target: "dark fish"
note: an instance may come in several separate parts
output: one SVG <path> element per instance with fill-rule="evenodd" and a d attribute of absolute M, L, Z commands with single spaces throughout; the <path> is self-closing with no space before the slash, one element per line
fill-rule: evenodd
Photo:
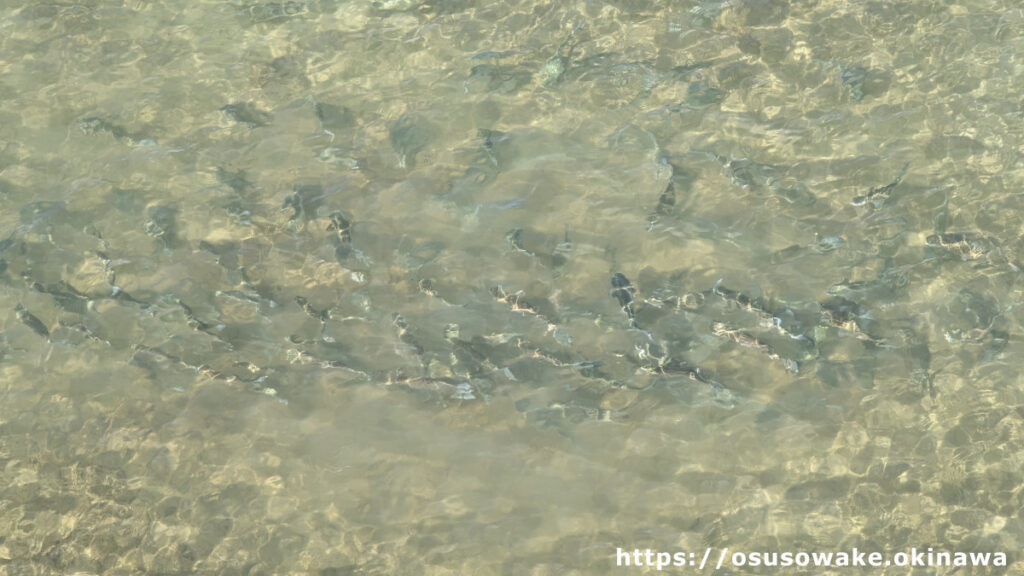
<path fill-rule="evenodd" d="M 597 370 L 604 364 L 600 361 L 578 360 L 574 359 L 571 355 L 564 351 L 556 350 L 547 350 L 532 344 L 516 337 L 515 342 L 516 346 L 523 354 L 524 358 L 536 359 L 541 360 L 559 368 L 576 368 L 581 370 L 581 372 L 589 372 L 588 377 L 599 377 Z"/>
<path fill-rule="evenodd" d="M 871 202 L 875 207 L 879 207 L 883 203 L 889 198 L 893 190 L 900 184 L 908 169 L 910 163 L 906 163 L 895 179 L 887 185 L 871 189 L 867 194 L 854 197 L 850 203 L 854 206 L 861 206 Z"/>
<path fill-rule="evenodd" d="M 680 192 L 684 194 L 691 188 L 692 178 L 679 167 L 671 162 L 667 156 L 662 156 L 658 163 L 669 172 L 669 178 L 666 186 L 659 195 L 655 208 L 647 217 L 647 230 L 651 232 L 662 216 L 669 216 L 674 212 Z"/>
<path fill-rule="evenodd" d="M 151 305 L 147 302 L 137 299 L 121 289 L 120 287 L 116 285 L 112 287 L 112 294 L 114 299 L 118 301 L 128 302 L 137 305 L 143 309 L 148 309 Z"/>
<path fill-rule="evenodd" d="M 822 321 L 830 325 L 852 334 L 859 339 L 878 344 L 883 344 L 885 340 L 874 335 L 863 328 L 862 324 L 872 319 L 870 313 L 857 303 L 841 297 L 834 297 L 820 303 Z"/>
<path fill-rule="evenodd" d="M 417 288 L 423 293 L 430 296 L 435 297 L 439 297 L 440 293 L 435 289 L 433 285 L 433 281 L 429 278 L 418 279 Z"/>
<path fill-rule="evenodd" d="M 776 264 L 804 257 L 810 253 L 821 255 L 827 254 L 836 250 L 846 242 L 841 237 L 831 236 L 819 239 L 811 244 L 805 245 L 795 244 L 772 253 L 770 257 L 770 261 Z"/>
<path fill-rule="evenodd" d="M 516 53 L 513 51 L 498 52 L 494 51 L 487 51 L 476 54 L 470 58 L 472 60 L 495 59 L 499 59 L 514 55 Z"/>
<path fill-rule="evenodd" d="M 989 331 L 990 340 L 983 353 L 983 362 L 987 362 L 992 360 L 1002 353 L 1008 344 L 1010 336 L 1009 332 L 1002 330 L 996 330 L 994 329 Z"/>
<path fill-rule="evenodd" d="M 511 94 L 516 92 L 524 86 L 528 85 L 532 79 L 532 74 L 528 69 L 515 65 L 489 64 L 480 64 L 472 67 L 469 75 L 463 83 L 464 90 L 468 93 L 494 93 Z"/>
<path fill-rule="evenodd" d="M 261 305 L 265 302 L 258 294 L 241 290 L 219 290 L 215 292 L 215 296 L 219 297 L 230 298 L 238 301 Z"/>
<path fill-rule="evenodd" d="M 717 160 L 723 167 L 723 174 L 728 177 L 733 185 L 739 188 L 758 192 L 766 190 L 777 184 L 779 179 L 777 169 L 773 166 L 757 162 L 745 157 L 730 157 L 717 154 L 713 152 L 706 153 Z"/>
<path fill-rule="evenodd" d="M 249 292 L 255 294 L 264 301 L 272 308 L 277 307 L 276 297 L 281 291 L 280 287 L 271 286 L 261 281 L 253 279 L 250 275 L 248 269 L 244 266 L 240 266 L 237 271 L 240 278 L 240 287 L 244 290 Z"/>
<path fill-rule="evenodd" d="M 245 172 L 240 170 L 235 172 L 232 172 L 222 167 L 218 167 L 216 175 L 218 182 L 227 186 L 235 192 L 239 194 L 243 194 L 250 190 L 254 190 L 256 186 L 246 178 Z"/>
<path fill-rule="evenodd" d="M 88 327 L 84 323 L 72 322 L 63 319 L 59 319 L 58 322 L 61 327 L 78 333 L 88 339 L 102 343 L 110 346 L 111 344 L 108 340 L 104 339 L 96 334 Z"/>
<path fill-rule="evenodd" d="M 927 236 L 926 241 L 927 246 L 941 248 L 952 254 L 959 256 L 963 260 L 976 260 L 989 253 L 994 245 L 994 240 L 985 238 L 978 235 L 967 233 L 944 233 Z"/>
<path fill-rule="evenodd" d="M 255 105 L 250 102 L 240 102 L 227 104 L 219 110 L 235 122 L 246 124 L 250 128 L 261 127 L 269 125 L 273 118 L 271 114 L 265 111 L 259 110 Z"/>
<path fill-rule="evenodd" d="M 523 243 L 523 230 L 520 228 L 516 228 L 506 233 L 506 239 L 513 250 L 524 253 L 533 257 L 533 254 L 526 250 Z"/>
<path fill-rule="evenodd" d="M 148 217 L 144 224 L 146 234 L 156 239 L 166 247 L 173 247 L 177 242 L 177 218 L 178 210 L 169 206 L 158 206 L 151 207 L 148 211 Z"/>
<path fill-rule="evenodd" d="M 57 283 L 52 285 L 44 285 L 39 282 L 32 279 L 27 272 L 23 272 L 23 276 L 27 282 L 30 288 L 38 292 L 50 295 L 59 306 L 68 311 L 78 314 L 85 314 L 91 299 L 62 280 Z"/>
<path fill-rule="evenodd" d="M 943 201 L 935 215 L 933 222 L 934 224 L 933 228 L 936 234 L 945 233 L 952 222 L 952 218 L 950 214 L 950 205 L 949 201 L 950 187 L 944 186 L 934 187 L 925 192 L 929 195 L 940 193 L 943 195 Z"/>
<path fill-rule="evenodd" d="M 136 344 L 131 347 L 132 351 L 132 356 L 130 360 L 130 364 L 144 368 L 156 377 L 166 370 L 166 365 L 168 362 L 189 368 L 193 368 L 179 357 L 156 347 L 152 347 L 142 344 Z"/>
<path fill-rule="evenodd" d="M 578 24 L 573 29 L 568 36 L 561 44 L 556 51 L 555 55 L 550 58 L 541 69 L 539 74 L 544 87 L 551 88 L 558 84 L 572 59 L 572 54 L 575 48 L 579 44 L 579 40 L 576 35 L 577 31 L 583 28 L 583 24 Z"/>
<path fill-rule="evenodd" d="M 564 236 L 563 241 L 556 245 L 552 257 L 552 265 L 558 267 L 567 263 L 569 255 L 573 250 L 573 244 L 569 236 L 569 231 L 568 224 L 566 224 L 564 230 Z"/>
<path fill-rule="evenodd" d="M 734 158 L 719 155 L 712 152 L 704 152 L 717 160 L 723 167 L 723 172 L 731 181 L 734 186 L 758 194 L 765 194 L 785 201 L 791 205 L 806 207 L 816 203 L 816 198 L 804 184 L 799 182 L 787 187 L 783 186 L 785 171 L 778 167 L 758 162 L 745 157 Z"/>
<path fill-rule="evenodd" d="M 826 237 L 818 238 L 817 241 L 808 246 L 811 250 L 819 254 L 826 254 L 834 251 L 845 244 L 845 239 L 837 236 L 828 236 Z"/>
<path fill-rule="evenodd" d="M 344 216 L 341 212 L 336 211 L 331 213 L 329 217 L 330 223 L 326 229 L 329 232 L 334 232 L 334 235 L 329 236 L 329 240 L 335 246 L 335 256 L 338 261 L 344 265 L 350 256 L 355 252 L 358 256 L 360 253 L 352 247 L 351 229 L 352 225 L 349 219 Z"/>
<path fill-rule="evenodd" d="M 791 309 L 783 304 L 769 301 L 759 297 L 752 297 L 746 294 L 724 287 L 721 278 L 714 286 L 711 291 L 731 304 L 739 308 L 755 314 L 758 319 L 760 327 L 774 330 L 791 339 L 799 341 L 805 344 L 813 344 L 813 340 L 804 334 L 794 331 L 799 329 L 799 322 L 794 323 L 792 319 L 796 316 Z M 783 318 L 791 319 L 786 323 L 783 322 Z"/>
<path fill-rule="evenodd" d="M 46 293 L 45 287 L 40 283 L 32 279 L 27 272 L 22 272 L 22 276 L 28 285 L 29 288 L 38 292 Z"/>
<path fill-rule="evenodd" d="M 508 304 L 512 312 L 520 312 L 526 315 L 530 315 L 535 316 L 550 326 L 554 326 L 556 322 L 553 319 L 555 313 L 554 308 L 550 301 L 540 298 L 535 301 L 525 297 L 525 292 L 521 290 L 513 293 L 505 292 L 502 286 L 496 286 L 489 291 L 497 300 Z"/>
<path fill-rule="evenodd" d="M 234 362 L 232 367 L 234 377 L 241 381 L 258 383 L 265 380 L 264 369 L 248 361 L 243 360 Z"/>
<path fill-rule="evenodd" d="M 782 362 L 786 370 L 795 373 L 799 372 L 799 364 L 794 360 L 783 357 L 778 353 L 769 345 L 761 342 L 754 336 L 741 330 L 733 328 L 721 322 L 714 322 L 712 325 L 712 333 L 717 336 L 726 338 L 743 347 L 751 348 L 760 352 L 772 359 Z"/>
<path fill-rule="evenodd" d="M 138 366 L 150 373 L 155 378 L 165 378 L 169 364 L 201 374 L 211 379 L 227 382 L 233 382 L 239 378 L 233 374 L 228 374 L 214 368 L 207 364 L 194 364 L 176 355 L 167 352 L 157 347 L 152 347 L 141 344 L 132 345 L 133 356 L 129 362 L 133 365 Z M 248 366 L 258 370 L 255 366 L 247 362 L 236 363 L 236 368 L 240 364 L 244 367 Z M 263 379 L 259 378 L 249 382 L 257 382 Z"/>
<path fill-rule="evenodd" d="M 863 97 L 863 86 L 864 82 L 867 77 L 867 70 L 858 66 L 854 66 L 841 71 L 841 77 L 842 83 L 844 87 L 848 87 L 850 91 L 850 99 L 855 102 L 859 102 Z"/>
<path fill-rule="evenodd" d="M 495 130 L 480 128 L 477 132 L 477 136 L 482 139 L 481 144 L 482 149 L 486 152 L 488 157 L 486 159 L 489 163 L 497 164 L 497 160 L 493 156 L 494 149 L 496 144 L 509 140 L 512 137 L 507 133 L 502 132 Z"/>
<path fill-rule="evenodd" d="M 108 194 L 110 205 L 122 212 L 135 214 L 141 212 L 145 204 L 144 198 L 145 191 L 134 189 L 123 189 L 115 186 L 110 189 Z"/>
<path fill-rule="evenodd" d="M 297 184 L 293 186 L 293 193 L 285 198 L 281 211 L 290 208 L 294 211 L 290 218 L 291 222 L 300 218 L 306 219 L 315 218 L 317 210 L 327 197 L 327 195 L 321 186 L 314 184 L 309 185 Z"/>
<path fill-rule="evenodd" d="M 294 211 L 289 220 L 297 220 L 303 213 L 303 211 L 300 197 L 295 192 L 284 199 L 281 209 L 283 211 L 291 207 Z"/>
<path fill-rule="evenodd" d="M 318 102 L 315 106 L 315 110 L 317 118 L 320 122 L 322 130 L 332 136 L 332 142 L 337 132 L 350 128 L 356 125 L 357 120 L 355 114 L 347 107 Z"/>
<path fill-rule="evenodd" d="M 153 140 L 137 133 L 132 133 L 120 126 L 98 117 L 88 117 L 78 121 L 77 124 L 83 134 L 90 135 L 101 132 L 105 132 L 110 134 L 117 139 L 134 146 L 151 146 L 156 144 Z"/>
<path fill-rule="evenodd" d="M 67 203 L 63 201 L 37 201 L 28 204 L 19 209 L 20 222 L 30 227 L 32 227 L 41 222 L 48 221 L 52 221 L 59 215 L 66 213 Z M 10 241 L 13 243 L 14 233 L 4 242 Z"/>
<path fill-rule="evenodd" d="M 1004 315 L 1011 310 L 1012 306 L 1004 308 L 993 296 L 963 288 L 952 302 L 949 309 L 950 315 L 954 325 L 943 332 L 947 341 L 953 343 L 982 342 L 993 329 L 997 330 L 1005 325 Z"/>
<path fill-rule="evenodd" d="M 328 231 L 334 231 L 339 241 L 345 243 L 351 243 L 351 222 L 340 212 L 336 211 L 331 213 L 329 217 L 330 223 L 326 229 Z"/>
<path fill-rule="evenodd" d="M 285 2 L 260 2 L 248 4 L 241 7 L 242 12 L 254 23 L 264 23 L 295 16 L 307 12 L 307 3 L 290 0 Z"/>
<path fill-rule="evenodd" d="M 685 376 L 692 380 L 715 386 L 720 386 L 713 374 L 678 357 L 671 356 L 663 346 L 656 343 L 645 342 L 642 346 L 635 346 L 636 357 L 630 360 L 638 363 L 642 371 L 652 374 L 677 375 Z"/>
<path fill-rule="evenodd" d="M 849 89 L 850 98 L 851 102 L 859 102 L 867 95 L 880 95 L 886 92 L 891 81 L 888 74 L 878 70 L 868 69 L 858 66 L 846 67 L 840 65 L 842 86 Z"/>
<path fill-rule="evenodd" d="M 434 137 L 434 130 L 429 125 L 416 122 L 408 116 L 402 116 L 389 131 L 389 138 L 393 148 L 398 156 L 398 163 L 400 168 L 415 168 L 415 157 Z"/>
<path fill-rule="evenodd" d="M 882 283 L 878 280 L 858 281 L 845 280 L 829 287 L 827 290 L 828 295 L 845 297 L 854 294 L 859 294 L 878 289 Z"/>
<path fill-rule="evenodd" d="M 484 374 L 497 371 L 522 357 L 522 350 L 518 347 L 519 339 L 490 339 L 477 335 L 467 340 L 456 339 L 451 341 L 457 362 L 470 369 L 472 374 Z"/>
<path fill-rule="evenodd" d="M 16 242 L 15 233 L 16 232 L 12 232 L 9 236 L 0 242 L 0 253 L 4 252 Z"/>
<path fill-rule="evenodd" d="M 467 149 L 465 153 L 470 155 L 465 173 L 451 182 L 451 188 L 447 195 L 450 200 L 456 203 L 468 202 L 477 203 L 477 194 L 497 178 L 505 164 L 505 160 L 515 156 L 512 135 L 494 130 L 479 128 L 474 142 L 477 144 L 475 148 Z M 523 201 L 519 198 L 502 203 L 495 203 L 494 206 L 501 210 L 516 206 Z"/>
<path fill-rule="evenodd" d="M 568 258 L 573 249 L 573 243 L 569 236 L 567 224 L 564 233 L 560 241 L 557 236 L 530 229 L 515 228 L 507 232 L 505 237 L 510 251 L 535 259 L 541 265 L 554 271 L 556 275 L 560 274 L 559 268 L 568 263 Z"/>
<path fill-rule="evenodd" d="M 636 328 L 638 327 L 635 314 L 634 301 L 636 290 L 629 280 L 622 273 L 616 273 L 611 280 L 612 289 L 611 294 L 618 302 L 630 320 L 631 327 Z"/>
<path fill-rule="evenodd" d="M 19 302 L 14 309 L 16 313 L 17 318 L 37 334 L 49 340 L 50 338 L 50 333 L 46 325 L 37 317 L 31 313 Z"/>
<path fill-rule="evenodd" d="M 424 349 L 413 335 L 408 324 L 405 319 L 401 314 L 397 312 L 393 314 L 393 323 L 400 340 L 412 348 L 417 355 L 423 355 Z"/>
<path fill-rule="evenodd" d="M 452 351 L 450 355 L 450 368 L 454 374 L 464 377 L 471 375 L 482 375 L 498 369 L 488 359 L 486 342 L 478 336 L 470 340 L 460 339 L 460 328 L 458 324 L 450 323 L 443 327 L 443 335 L 446 341 L 452 345 Z"/>
<path fill-rule="evenodd" d="M 713 287 L 712 292 L 727 301 L 742 309 L 774 316 L 768 308 L 764 300 L 758 297 L 751 297 L 746 294 L 728 288 L 722 285 L 722 279 L 719 279 Z"/>
<path fill-rule="evenodd" d="M 201 240 L 198 245 L 199 249 L 209 252 L 217 256 L 219 264 L 229 270 L 237 270 L 239 253 L 240 249 L 238 243 L 230 241 L 222 241 L 210 242 L 205 240 Z"/>
<path fill-rule="evenodd" d="M 691 292 L 681 293 L 678 286 L 673 285 L 673 281 L 669 280 L 665 285 L 654 289 L 650 297 L 644 301 L 658 308 L 663 308 L 677 312 L 684 309 L 694 310 L 702 306 L 705 300 L 705 294 L 700 292 Z"/>
<path fill-rule="evenodd" d="M 665 190 L 660 194 L 657 205 L 655 209 L 656 214 L 662 215 L 666 215 L 670 214 L 676 202 L 676 196 L 674 183 L 671 180 Z"/>
<path fill-rule="evenodd" d="M 690 83 L 687 88 L 687 94 L 684 101 L 678 104 L 682 110 L 691 109 L 700 109 L 721 103 L 727 95 L 725 91 L 710 85 L 707 82 L 701 81 Z"/>
<path fill-rule="evenodd" d="M 795 244 L 774 252 L 770 256 L 769 261 L 773 264 L 778 264 L 795 259 L 805 253 L 805 246 Z"/>
<path fill-rule="evenodd" d="M 837 326 L 867 315 L 867 312 L 856 302 L 840 297 L 835 297 L 820 303 L 820 306 L 829 323 Z"/>
<path fill-rule="evenodd" d="M 329 309 L 324 309 L 318 310 L 311 305 L 305 297 L 300 296 L 296 296 L 295 300 L 296 302 L 308 316 L 323 323 L 327 322 L 330 318 Z"/>
<path fill-rule="evenodd" d="M 218 327 L 200 320 L 194 313 L 192 309 L 183 302 L 179 300 L 178 303 L 185 315 L 188 326 L 196 330 L 208 333 L 215 336 L 220 337 L 216 333 Z"/>

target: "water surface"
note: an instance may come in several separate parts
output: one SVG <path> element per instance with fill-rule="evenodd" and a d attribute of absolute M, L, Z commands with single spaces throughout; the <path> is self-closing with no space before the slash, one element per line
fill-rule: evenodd
<path fill-rule="evenodd" d="M 615 572 L 616 547 L 676 551 L 880 550 L 1015 551 L 1022 547 L 1020 331 L 1021 54 L 1024 13 L 1012 2 L 777 1 L 570 3 L 386 0 L 307 2 L 108 2 L 8 4 L 0 12 L 0 322 L 0 561 L 10 574 L 594 574 Z"/>

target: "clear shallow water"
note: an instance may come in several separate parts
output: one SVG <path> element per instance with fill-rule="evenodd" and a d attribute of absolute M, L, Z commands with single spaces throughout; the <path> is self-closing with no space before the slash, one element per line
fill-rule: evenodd
<path fill-rule="evenodd" d="M 4 8 L 0 94 L 0 236 L 3 240 L 0 438 L 0 559 L 8 573 L 590 574 L 612 572 L 615 548 L 774 550 L 883 550 L 1015 551 L 1020 548 L 1021 391 L 1016 351 L 1019 331 L 1020 45 L 1024 14 L 1007 4 L 765 2 L 582 4 L 324 1 L 300 3 L 39 4 Z"/>

